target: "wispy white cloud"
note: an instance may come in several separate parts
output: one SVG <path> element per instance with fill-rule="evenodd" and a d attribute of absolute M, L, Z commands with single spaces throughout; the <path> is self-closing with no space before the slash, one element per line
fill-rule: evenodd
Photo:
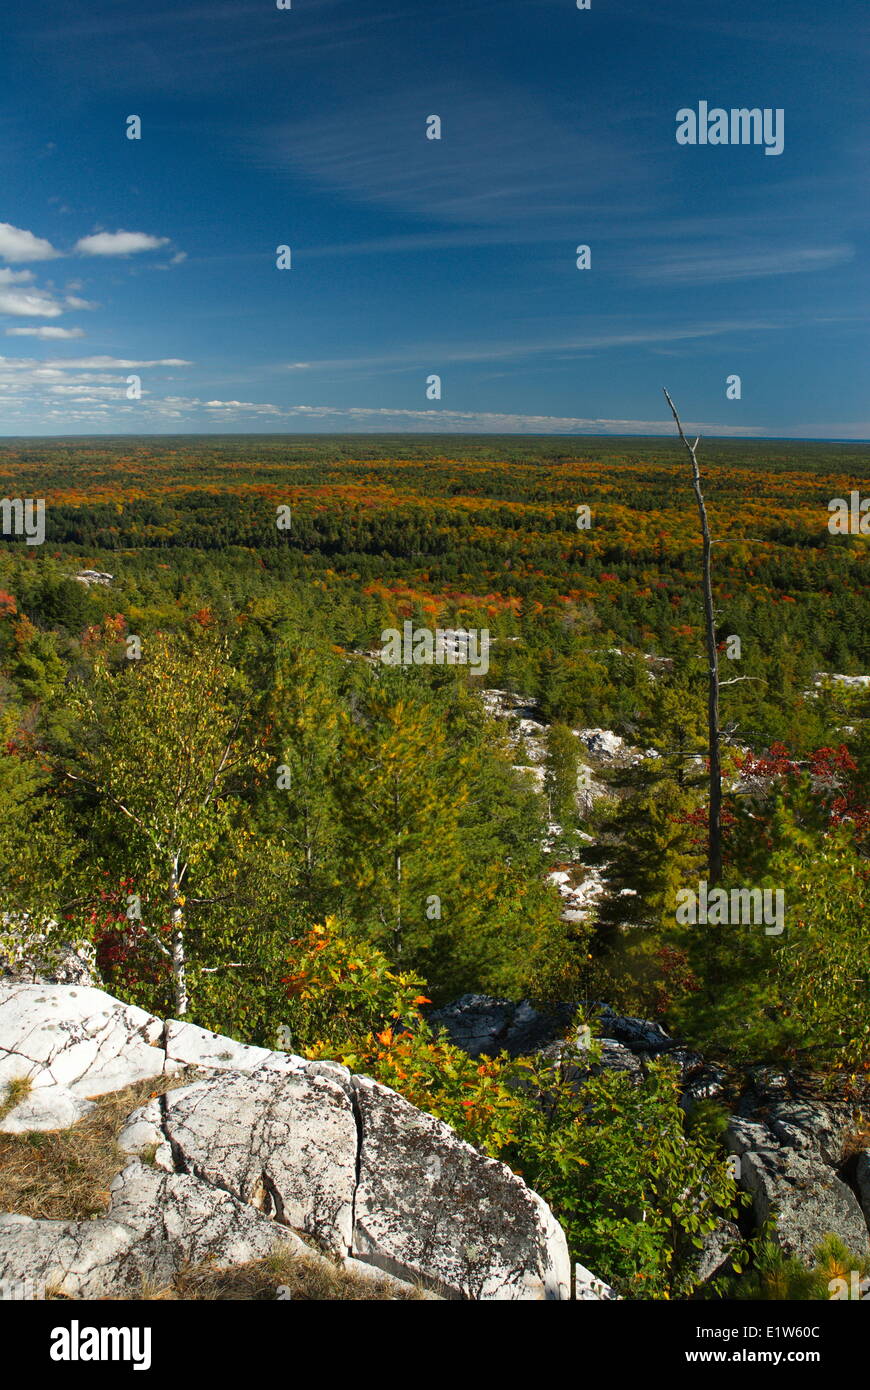
<path fill-rule="evenodd" d="M 0 258 L 8 263 L 15 263 L 51 260 L 60 254 L 47 240 L 38 237 L 28 230 L 18 228 L 8 223 L 0 222 Z"/>
<path fill-rule="evenodd" d="M 109 257 L 116 256 L 125 256 L 159 248 L 169 243 L 169 238 L 153 236 L 145 233 L 120 230 L 113 233 L 102 231 L 83 237 L 75 244 L 74 252 L 85 255 Z"/>
<path fill-rule="evenodd" d="M 4 289 L 0 286 L 0 314 L 6 314 L 15 316 L 52 318 L 60 316 L 63 312 L 63 307 L 49 292 L 36 289 L 28 290 Z"/>
<path fill-rule="evenodd" d="M 280 407 L 267 403 L 261 403 L 234 401 L 211 400 L 202 403 L 203 407 L 211 411 L 218 410 L 229 412 L 235 414 L 242 413 L 279 416 L 286 413 Z"/>
<path fill-rule="evenodd" d="M 43 340 L 57 340 L 78 339 L 86 336 L 81 328 L 65 328 L 57 326 L 25 327 L 11 327 L 5 330 L 6 336 L 26 336 L 33 337 Z"/>
<path fill-rule="evenodd" d="M 51 413 L 51 398 L 75 405 L 93 404 L 95 417 L 103 414 L 108 404 L 115 402 L 119 426 L 140 430 L 165 418 L 191 426 L 234 425 L 265 420 L 282 421 L 288 427 L 362 430 L 375 432 L 396 431 L 450 433 L 572 434 L 671 434 L 673 424 L 666 419 L 654 420 L 613 419 L 440 409 L 295 404 L 283 407 L 270 402 L 207 400 L 186 396 L 145 394 L 134 405 L 126 402 L 123 382 L 96 385 L 84 380 L 72 381 L 41 381 L 46 413 Z M 691 420 L 686 427 L 698 433 L 750 437 L 764 433 L 760 427 L 727 425 Z"/>
<path fill-rule="evenodd" d="M 285 406 L 263 401 L 204 399 L 193 396 L 144 394 L 136 403 L 127 400 L 123 380 L 104 375 L 73 378 L 53 368 L 32 368 L 27 377 L 4 377 L 4 360 L 0 358 L 0 399 L 7 428 L 17 419 L 26 420 L 37 402 L 32 392 L 37 391 L 39 418 L 47 432 L 61 433 L 99 431 L 143 433 L 182 429 L 205 432 L 263 426 L 272 432 L 337 432 L 544 435 L 584 436 L 595 435 L 672 436 L 673 422 L 668 415 L 655 419 L 621 419 L 524 413 L 358 406 L 341 407 L 301 403 Z M 704 437 L 760 438 L 782 436 L 866 440 L 870 434 L 867 422 L 809 425 L 796 429 L 687 419 L 685 428 Z"/>
<path fill-rule="evenodd" d="M 708 248 L 672 251 L 637 268 L 634 273 L 638 279 L 676 284 L 695 284 L 725 282 L 815 272 L 846 264 L 854 259 L 854 247 L 845 243 L 814 247 L 795 247 L 757 248 L 738 251 L 724 247 L 712 251 Z"/>
<path fill-rule="evenodd" d="M 287 371 L 310 370 L 373 370 L 397 366 L 406 371 L 424 366 L 434 371 L 445 364 L 485 362 L 548 356 L 564 358 L 604 349 L 654 346 L 728 335 L 770 330 L 777 326 L 767 321 L 719 320 L 706 323 L 673 327 L 660 325 L 621 331 L 606 329 L 569 338 L 540 341 L 498 342 L 465 346 L 446 343 L 410 345 L 399 351 L 387 354 L 338 359 L 327 359 L 284 364 Z"/>
<path fill-rule="evenodd" d="M 54 397 L 71 398 L 79 401 L 109 399 L 120 403 L 126 400 L 127 374 L 130 370 L 152 370 L 158 372 L 162 369 L 192 366 L 185 359 L 124 359 L 105 356 L 77 358 L 38 359 L 0 356 L 0 391 L 5 393 L 3 397 L 4 410 L 8 409 L 11 396 L 38 413 L 48 407 Z M 160 380 L 159 374 L 150 381 Z"/>
<path fill-rule="evenodd" d="M 478 79 L 473 82 L 455 80 L 440 112 L 444 122 L 441 141 L 425 138 L 426 113 L 439 113 L 439 101 L 415 89 L 373 91 L 353 106 L 335 110 L 327 106 L 314 117 L 272 129 L 259 136 L 250 155 L 274 169 L 288 169 L 359 202 L 384 206 L 451 225 L 509 226 L 516 237 L 517 228 L 561 221 L 581 211 L 585 221 L 604 207 L 623 203 L 625 182 L 630 179 L 636 196 L 642 191 L 650 201 L 656 198 L 656 181 L 642 158 L 610 125 L 600 125 L 591 137 L 587 126 L 559 118 L 525 88 Z"/>
<path fill-rule="evenodd" d="M 285 414 L 306 419 L 346 419 L 365 424 L 367 428 L 408 428 L 437 433 L 462 433 L 467 432 L 539 434 L 669 434 L 674 427 L 665 420 L 641 420 L 574 417 L 479 411 L 459 411 L 443 409 L 412 409 L 385 407 L 359 407 L 337 408 L 326 406 L 297 405 L 289 408 Z M 694 421 L 685 425 L 687 429 L 696 433 L 750 437 L 763 434 L 763 427 L 726 425 Z"/>
<path fill-rule="evenodd" d="M 84 370 L 114 368 L 119 369 L 128 369 L 166 367 L 183 367 L 192 366 L 191 362 L 185 359 L 170 358 L 164 359 L 125 359 L 106 356 L 93 356 L 81 358 L 57 359 L 40 364 L 46 367 L 62 370 Z"/>

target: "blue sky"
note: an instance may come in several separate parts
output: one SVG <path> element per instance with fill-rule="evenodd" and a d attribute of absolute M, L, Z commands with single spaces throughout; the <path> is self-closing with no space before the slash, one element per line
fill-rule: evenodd
<path fill-rule="evenodd" d="M 714 434 L 868 438 L 868 40 L 867 0 L 731 0 L 592 0 L 588 11 L 567 0 L 293 0 L 289 11 L 268 0 L 81 0 L 61 7 L 6 0 L 0 75 L 0 435 L 407 430 L 555 433 L 670 433 L 661 387 L 667 384 L 690 425 Z M 677 110 L 709 106 L 783 109 L 785 148 L 676 144 Z M 292 247 L 292 270 L 276 269 L 277 246 Z M 127 116 L 141 117 L 142 140 L 126 139 Z M 426 118 L 441 117 L 442 139 L 426 140 Z M 591 246 L 591 269 L 575 267 L 577 245 Z M 725 399 L 729 375 L 741 376 L 741 400 Z M 426 399 L 429 375 L 442 377 L 441 400 Z M 130 374 L 141 377 L 142 399 L 126 399 Z"/>

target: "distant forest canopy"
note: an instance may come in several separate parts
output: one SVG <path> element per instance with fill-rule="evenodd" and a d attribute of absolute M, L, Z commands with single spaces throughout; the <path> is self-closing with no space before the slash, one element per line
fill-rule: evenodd
<path fill-rule="evenodd" d="M 37 628 L 75 633 L 108 615 L 124 614 L 129 631 L 154 631 L 206 607 L 222 622 L 251 613 L 276 619 L 302 603 L 322 637 L 342 647 L 374 648 L 383 627 L 407 616 L 420 623 L 488 627 L 494 639 L 489 683 L 540 698 L 550 718 L 620 718 L 626 701 L 613 697 L 591 710 L 590 688 L 608 684 L 609 648 L 674 658 L 703 674 L 697 521 L 685 456 L 674 439 L 319 435 L 8 441 L 0 446 L 1 487 L 8 497 L 45 497 L 46 541 L 40 548 L 11 537 L 0 551 L 0 583 Z M 794 703 L 819 670 L 858 674 L 870 670 L 867 538 L 828 532 L 828 502 L 859 487 L 870 472 L 870 448 L 855 443 L 702 440 L 701 457 L 711 517 L 720 637 L 739 635 L 743 653 L 733 672 L 758 678 L 731 688 L 726 715 L 741 725 L 747 743 L 794 736 Z M 87 589 L 67 577 L 84 566 L 112 573 L 112 587 Z M 276 526 L 277 508 L 293 514 L 290 530 Z M 580 506 L 591 511 L 589 529 L 577 529 Z"/>

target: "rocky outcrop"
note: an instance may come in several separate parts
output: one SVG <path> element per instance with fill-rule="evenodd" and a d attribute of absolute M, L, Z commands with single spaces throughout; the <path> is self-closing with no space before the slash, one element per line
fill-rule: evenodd
<path fill-rule="evenodd" d="M 438 1291 L 447 1296 L 457 1290 L 474 1299 L 564 1299 L 570 1297 L 570 1272 L 564 1235 L 546 1204 L 504 1165 L 483 1156 L 456 1137 L 444 1123 L 416 1109 L 397 1094 L 367 1078 L 353 1078 L 361 1132 L 360 1167 L 354 1214 L 354 1254 L 391 1273 L 437 1281 Z"/>
<path fill-rule="evenodd" d="M 0 1123 L 8 1131 L 71 1124 L 94 1098 L 141 1080 L 174 1074 L 192 1065 L 205 1075 L 168 1091 L 132 1112 L 117 1141 L 130 1162 L 112 1185 L 106 1217 L 84 1222 L 33 1220 L 13 1214 L 0 1218 L 0 1278 L 88 1298 L 136 1292 L 144 1282 L 166 1283 L 178 1269 L 209 1257 L 227 1265 L 261 1257 L 278 1246 L 311 1241 L 350 1265 L 419 1284 L 443 1297 L 489 1300 L 564 1299 L 570 1297 L 571 1275 L 565 1236 L 546 1204 L 504 1165 L 479 1154 L 442 1122 L 418 1110 L 398 1094 L 339 1065 L 243 1045 L 189 1024 L 163 1021 L 92 988 L 0 983 L 0 1101 L 4 1082 L 29 1080 L 32 1090 Z"/>
<path fill-rule="evenodd" d="M 278 1249 L 309 1253 L 301 1239 L 289 1230 L 279 1231 L 230 1194 L 184 1174 L 166 1174 L 135 1160 L 113 1182 L 106 1217 L 82 1222 L 45 1221 L 17 1215 L 0 1215 L 0 1282 L 24 1283 L 42 1297 L 51 1290 L 74 1298 L 95 1299 L 110 1295 L 140 1296 L 148 1286 L 163 1287 L 184 1268 L 217 1256 L 226 1267 L 269 1256 Z"/>
<path fill-rule="evenodd" d="M 857 1253 L 870 1253 L 870 1152 L 861 1154 L 846 1174 L 843 1153 L 850 1116 L 844 1109 L 798 1099 L 791 1091 L 788 1078 L 767 1067 L 749 1068 L 746 1084 L 726 1133 L 726 1144 L 734 1156 L 738 1184 L 751 1195 L 753 1220 L 758 1227 L 767 1222 L 781 1248 L 811 1265 L 817 1245 L 831 1232 Z M 606 1004 L 585 1002 L 585 1016 L 598 1015 L 600 1036 L 592 1040 L 589 1028 L 570 1029 L 577 1005 L 562 1005 L 550 1012 L 538 1011 L 526 1000 L 517 1004 L 480 995 L 466 995 L 431 1016 L 433 1024 L 445 1027 L 453 1043 L 474 1056 L 493 1055 L 503 1050 L 514 1056 L 535 1054 L 565 1084 L 581 1087 L 591 1076 L 606 1071 L 623 1072 L 640 1085 L 650 1062 L 665 1055 L 680 1067 L 682 1087 L 681 1104 L 688 1113 L 700 1101 L 725 1095 L 725 1071 L 680 1045 L 655 1021 L 620 1015 Z M 737 1232 L 727 1224 L 707 1239 L 701 1260 L 703 1280 L 727 1271 Z"/>
<path fill-rule="evenodd" d="M 577 1263 L 575 1267 L 575 1299 L 582 1301 L 610 1301 L 617 1300 L 618 1296 L 610 1286 L 606 1285 L 581 1264 Z"/>
<path fill-rule="evenodd" d="M 552 1012 L 536 1009 L 526 1000 L 517 1003 L 477 994 L 465 994 L 444 1008 L 432 1013 L 429 1019 L 433 1027 L 445 1029 L 452 1043 L 473 1057 L 497 1055 L 501 1051 L 506 1051 L 512 1056 L 526 1055 L 562 1038 L 576 1010 L 576 1004 L 556 1005 Z"/>
<path fill-rule="evenodd" d="M 465 994 L 447 1006 L 430 1014 L 433 1027 L 445 1029 L 451 1042 L 471 1056 L 494 1055 L 504 1050 L 511 1056 L 529 1055 L 564 1041 L 579 1007 L 577 1002 L 556 1004 L 546 1008 L 536 1008 L 527 999 L 517 1003 L 480 994 Z M 665 1052 L 678 1052 L 678 1043 L 667 1035 L 660 1025 L 651 1021 L 618 1015 L 608 1005 L 594 1002 L 584 1006 L 586 1012 L 600 1018 L 600 1036 L 597 1040 L 605 1049 L 617 1069 L 634 1070 L 629 1056 L 643 1061 Z M 588 1047 L 587 1030 L 580 1029 L 572 1045 L 582 1049 Z M 692 1055 L 680 1052 L 677 1061 Z"/>
<path fill-rule="evenodd" d="M 114 578 L 112 574 L 91 569 L 83 569 L 70 578 L 82 583 L 87 587 L 94 585 L 110 586 Z"/>
<path fill-rule="evenodd" d="M 870 1254 L 867 1219 L 854 1190 L 843 1178 L 842 1154 L 850 1117 L 842 1109 L 789 1097 L 784 1079 L 776 1078 L 772 1084 L 758 1077 L 740 1105 L 741 1114 L 731 1119 L 726 1136 L 728 1147 L 738 1158 L 737 1180 L 752 1197 L 756 1224 L 770 1222 L 773 1238 L 787 1252 L 812 1265 L 815 1249 L 832 1232 L 857 1254 Z"/>
<path fill-rule="evenodd" d="M 567 1084 L 576 1087 L 582 1086 L 589 1077 L 607 1071 L 624 1072 L 637 1085 L 644 1078 L 641 1063 L 627 1047 L 611 1039 L 596 1039 L 594 1055 L 591 1046 L 585 1046 L 581 1038 L 571 1042 L 558 1042 L 541 1049 L 537 1055 Z"/>
<path fill-rule="evenodd" d="M 35 1092 L 51 1089 L 53 1096 L 42 1097 L 43 1103 L 68 1103 L 105 1094 L 164 1073 L 169 1067 L 161 1046 L 164 1024 L 141 1009 L 127 1005 L 92 987 L 0 982 L 0 1084 L 26 1079 Z M 18 1112 L 12 1109 L 0 1128 L 14 1127 Z"/>
<path fill-rule="evenodd" d="M 856 1185 L 863 1212 L 869 1228 L 870 1228 L 870 1150 L 864 1150 L 858 1154 L 855 1173 Z"/>
<path fill-rule="evenodd" d="M 739 1227 L 733 1221 L 722 1221 L 713 1231 L 709 1232 L 703 1237 L 701 1254 L 697 1272 L 698 1283 L 703 1285 L 716 1278 L 722 1278 L 733 1273 L 733 1259 L 741 1248 L 741 1237 Z"/>
<path fill-rule="evenodd" d="M 262 1064 L 246 1075 L 222 1072 L 206 1080 L 166 1094 L 162 1104 L 161 1128 L 177 1171 L 192 1173 L 211 1186 L 225 1188 L 242 1202 L 315 1239 L 335 1253 L 344 1254 L 353 1249 L 358 1130 L 349 1092 L 350 1076 L 346 1074 L 344 1083 L 289 1066 L 285 1070 Z"/>

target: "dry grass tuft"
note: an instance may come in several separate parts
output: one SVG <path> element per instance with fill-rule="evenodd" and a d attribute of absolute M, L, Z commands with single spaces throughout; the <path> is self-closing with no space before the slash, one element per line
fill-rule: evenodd
<path fill-rule="evenodd" d="M 141 1298 L 145 1301 L 423 1301 L 428 1297 L 422 1289 L 410 1285 L 404 1288 L 378 1278 L 376 1272 L 370 1277 L 344 1268 L 326 1257 L 308 1256 L 287 1250 L 277 1252 L 268 1258 L 229 1268 L 219 1268 L 213 1263 L 205 1263 L 180 1272 L 169 1286 L 159 1290 L 143 1291 Z"/>
<path fill-rule="evenodd" d="M 146 1081 L 97 1099 L 92 1112 L 67 1130 L 0 1135 L 0 1210 L 45 1219 L 82 1221 L 103 1214 L 108 1207 L 110 1182 L 131 1160 L 117 1146 L 116 1140 L 131 1112 L 152 1098 L 191 1081 L 197 1072 Z M 307 1255 L 285 1249 L 263 1260 L 223 1269 L 211 1261 L 181 1271 L 166 1288 L 143 1288 L 141 1301 L 273 1301 L 280 1299 L 303 1301 L 408 1301 L 432 1297 L 416 1287 L 402 1288 L 383 1279 L 348 1270 L 332 1260 L 314 1253 Z M 12 1104 L 19 1104 L 28 1092 L 28 1086 L 20 1092 L 16 1090 Z M 5 1109 L 12 1109 L 7 1093 Z M 63 1299 L 62 1293 L 47 1296 Z"/>
<path fill-rule="evenodd" d="M 27 1099 L 33 1089 L 31 1079 L 27 1077 L 14 1078 L 6 1083 L 5 1093 L 0 1103 L 0 1121 L 22 1102 Z"/>
<path fill-rule="evenodd" d="M 42 1219 L 83 1220 L 103 1213 L 109 1204 L 109 1186 L 116 1175 L 132 1160 L 117 1147 L 116 1138 L 131 1112 L 152 1098 L 189 1082 L 190 1076 L 177 1075 L 151 1079 L 97 1099 L 94 1110 L 67 1130 L 0 1135 L 0 1210 Z"/>

